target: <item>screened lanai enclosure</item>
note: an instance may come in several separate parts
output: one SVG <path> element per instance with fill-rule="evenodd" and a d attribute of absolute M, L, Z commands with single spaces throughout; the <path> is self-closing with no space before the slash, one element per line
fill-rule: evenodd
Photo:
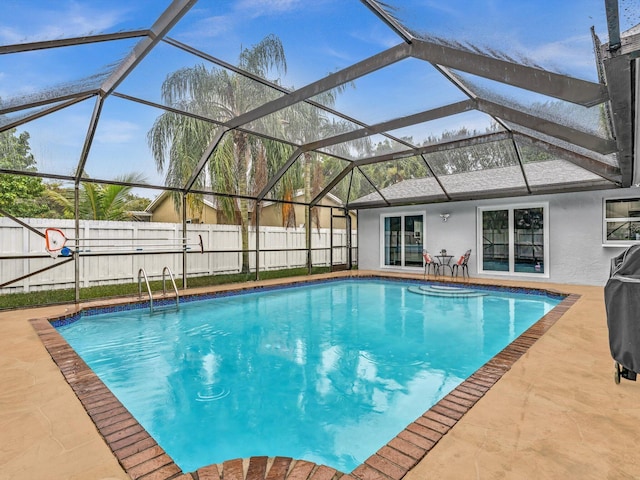
<path fill-rule="evenodd" d="M 637 1 L 617 0 L 427 2 L 416 0 L 326 0 L 311 2 L 292 0 L 58 1 L 4 0 L 0 32 L 0 294 L 68 288 L 77 302 L 88 287 L 139 282 L 141 272 L 159 281 L 170 267 L 183 287 L 202 284 L 197 280 L 228 275 L 243 279 L 263 278 L 268 272 L 300 270 L 306 273 L 355 267 L 358 258 L 357 211 L 367 208 L 628 187 L 639 182 L 634 160 L 640 8 Z"/>

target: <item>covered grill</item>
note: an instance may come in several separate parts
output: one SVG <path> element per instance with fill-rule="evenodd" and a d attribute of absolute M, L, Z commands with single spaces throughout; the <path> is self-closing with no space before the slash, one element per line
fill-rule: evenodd
<path fill-rule="evenodd" d="M 610 348 L 612 356 L 615 361 L 615 382 L 619 383 L 620 377 L 635 381 L 636 375 L 640 370 L 640 245 L 634 245 L 612 259 L 610 275 L 604 290 Z"/>

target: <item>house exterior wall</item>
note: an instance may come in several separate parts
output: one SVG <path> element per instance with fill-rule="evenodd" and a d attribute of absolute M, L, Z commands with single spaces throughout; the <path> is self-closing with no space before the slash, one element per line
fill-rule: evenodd
<path fill-rule="evenodd" d="M 152 222 L 168 223 L 182 223 L 181 215 L 175 211 L 171 195 L 166 195 L 162 199 L 153 209 L 151 219 Z M 267 226 L 282 227 L 281 209 L 279 204 L 275 203 L 270 203 L 262 208 L 260 216 L 260 226 Z M 198 216 L 200 221 L 192 223 L 217 224 L 235 224 L 235 222 L 229 221 L 224 214 L 205 204 L 201 213 Z M 321 208 L 319 210 L 320 228 L 330 228 L 331 224 L 331 208 Z M 304 225 L 305 219 L 305 206 L 296 204 L 294 206 L 296 217 L 296 226 Z M 334 218 L 333 228 L 338 229 L 346 229 L 346 224 L 345 219 Z M 320 204 L 336 207 L 334 214 L 338 215 L 340 211 L 338 205 L 331 201 L 323 199 Z M 352 223 L 352 229 L 356 229 L 356 216 L 351 213 Z M 191 213 L 186 217 L 189 219 L 196 217 L 196 214 Z"/>
<path fill-rule="evenodd" d="M 169 197 L 165 197 L 163 201 L 156 207 L 152 213 L 151 222 L 171 223 L 178 223 L 182 221 L 175 209 L 172 201 Z"/>
<path fill-rule="evenodd" d="M 209 224 L 219 224 L 219 216 L 217 211 L 205 204 L 202 211 L 200 223 Z"/>
<path fill-rule="evenodd" d="M 273 203 L 262 208 L 260 216 L 260 226 L 282 226 L 281 204 Z M 332 201 L 324 199 L 319 204 L 326 206 L 319 208 L 319 216 L 320 228 L 330 228 L 331 224 L 331 209 L 325 207 L 329 206 L 336 207 L 333 214 L 337 215 L 341 214 L 339 207 Z M 305 211 L 306 207 L 304 205 L 294 204 L 296 223 L 296 227 L 305 224 Z M 342 229 L 346 229 L 346 223 L 344 219 L 338 218 L 334 218 L 333 228 Z M 356 229 L 356 216 L 351 213 L 352 223 L 352 229 Z"/>
<path fill-rule="evenodd" d="M 280 204 L 273 203 L 264 207 L 260 211 L 260 226 L 282 226 L 282 218 Z M 296 210 L 296 222 L 298 225 L 304 222 L 304 212 L 300 218 L 297 208 Z"/>
<path fill-rule="evenodd" d="M 180 213 L 176 212 L 171 195 L 166 195 L 158 205 L 153 209 L 151 220 L 152 222 L 167 223 L 182 223 L 182 218 Z M 212 224 L 217 224 L 218 222 L 217 214 L 216 210 L 205 204 L 202 211 L 199 215 L 199 223 Z M 187 218 L 190 219 L 196 215 L 189 212 Z"/>
<path fill-rule="evenodd" d="M 358 263 L 360 269 L 394 271 L 400 269 L 381 266 L 381 244 L 380 219 L 383 214 L 398 213 L 425 212 L 426 234 L 425 246 L 430 252 L 437 253 L 443 248 L 457 258 L 471 247 L 472 253 L 468 266 L 471 277 L 486 278 L 505 278 L 504 273 L 478 274 L 477 207 L 496 206 L 511 206 L 535 203 L 548 202 L 549 232 L 549 256 L 548 275 L 527 275 L 509 274 L 507 278 L 520 280 L 592 285 L 604 285 L 609 277 L 611 259 L 621 253 L 627 247 L 603 245 L 603 199 L 640 197 L 640 189 L 632 188 L 560 194 L 432 204 L 376 209 L 360 210 L 358 218 Z M 443 212 L 451 214 L 447 222 L 443 222 L 440 216 Z M 407 268 L 401 271 L 411 271 Z"/>

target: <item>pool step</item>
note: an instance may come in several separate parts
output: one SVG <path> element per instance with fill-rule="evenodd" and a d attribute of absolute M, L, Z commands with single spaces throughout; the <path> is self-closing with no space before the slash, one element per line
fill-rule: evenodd
<path fill-rule="evenodd" d="M 459 287 L 455 287 L 435 285 L 430 285 L 426 286 L 415 287 L 413 286 L 407 288 L 409 292 L 427 296 L 450 297 L 478 297 L 487 295 L 487 293 L 474 289 Z"/>

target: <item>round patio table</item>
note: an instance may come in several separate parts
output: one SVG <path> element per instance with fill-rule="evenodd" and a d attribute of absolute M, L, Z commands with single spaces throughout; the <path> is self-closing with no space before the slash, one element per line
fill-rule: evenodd
<path fill-rule="evenodd" d="M 445 267 L 450 269 L 450 272 L 453 277 L 452 265 L 451 267 L 450 263 L 453 258 L 453 255 L 435 255 L 435 258 L 437 258 L 441 267 L 443 268 L 443 272 Z"/>

